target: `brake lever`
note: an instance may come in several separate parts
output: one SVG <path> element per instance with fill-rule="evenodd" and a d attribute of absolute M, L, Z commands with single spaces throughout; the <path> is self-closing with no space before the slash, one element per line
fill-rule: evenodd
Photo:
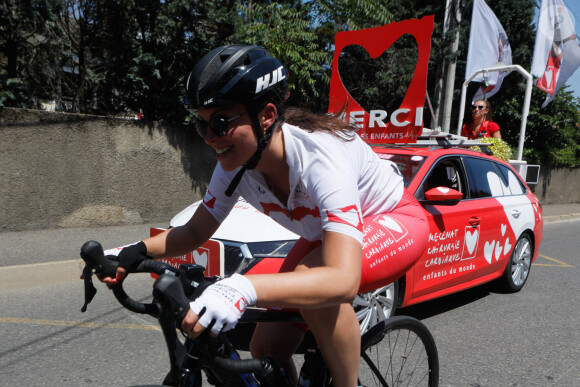
<path fill-rule="evenodd" d="M 95 241 L 87 241 L 81 248 L 80 254 L 85 263 L 85 266 L 83 270 L 85 297 L 85 302 L 80 311 L 84 313 L 87 309 L 88 304 L 92 301 L 97 292 L 92 280 L 93 273 L 99 276 L 109 276 L 114 277 L 116 273 L 117 263 L 105 258 L 103 249 L 100 243 Z"/>
<path fill-rule="evenodd" d="M 92 240 L 85 243 L 81 248 L 81 257 L 85 262 L 94 272 L 98 277 L 108 277 L 115 278 L 118 262 L 105 258 L 104 251 L 101 244 L 98 242 Z"/>
<path fill-rule="evenodd" d="M 92 277 L 93 273 L 91 268 L 86 264 L 83 270 L 84 286 L 84 304 L 81 310 L 83 314 L 87 309 L 88 304 L 92 301 L 97 292 L 97 290 L 93 284 Z"/>
<path fill-rule="evenodd" d="M 173 312 L 173 316 L 175 320 L 176 328 L 181 329 L 181 324 L 189 308 L 189 300 L 185 294 L 180 280 L 176 276 L 163 274 L 158 277 L 153 286 L 153 295 L 155 299 L 159 301 L 162 306 L 165 305 Z"/>

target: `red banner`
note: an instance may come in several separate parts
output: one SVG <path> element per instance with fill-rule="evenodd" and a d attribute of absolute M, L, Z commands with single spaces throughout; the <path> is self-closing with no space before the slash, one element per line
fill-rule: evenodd
<path fill-rule="evenodd" d="M 423 109 L 425 98 L 428 64 L 430 52 L 434 15 L 393 23 L 380 27 L 356 31 L 339 32 L 336 36 L 330 90 L 329 113 L 345 113 L 345 119 L 356 125 L 360 128 L 358 132 L 362 139 L 369 143 L 388 143 L 415 142 L 423 127 Z M 392 112 L 377 110 L 366 112 L 348 92 L 339 76 L 338 67 L 339 56 L 344 48 L 349 45 L 359 45 L 366 49 L 371 58 L 377 58 L 383 53 L 396 41 L 405 34 L 413 36 L 417 42 L 418 52 L 418 58 L 413 77 L 400 107 Z"/>

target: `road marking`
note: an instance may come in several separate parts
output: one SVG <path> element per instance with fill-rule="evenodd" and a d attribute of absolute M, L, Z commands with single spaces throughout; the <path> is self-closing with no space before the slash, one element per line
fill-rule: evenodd
<path fill-rule="evenodd" d="M 574 267 L 573 265 L 560 261 L 554 258 L 552 258 L 542 254 L 539 254 L 538 257 L 541 257 L 553 262 L 555 263 L 546 264 L 542 263 L 535 263 L 532 265 L 537 266 L 546 266 L 565 267 Z"/>
<path fill-rule="evenodd" d="M 159 326 L 151 325 L 129 324 L 107 323 L 86 322 L 80 321 L 45 320 L 40 319 L 20 318 L 0 317 L 0 323 L 28 324 L 35 325 L 69 326 L 72 327 L 95 328 L 131 329 L 132 330 L 150 330 L 159 331 L 161 330 Z"/>

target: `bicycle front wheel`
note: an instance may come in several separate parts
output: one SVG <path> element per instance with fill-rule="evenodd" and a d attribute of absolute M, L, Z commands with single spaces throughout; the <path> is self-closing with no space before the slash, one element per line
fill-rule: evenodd
<path fill-rule="evenodd" d="M 373 386 L 438 386 L 439 372 L 438 354 L 435 342 L 431 334 L 425 325 L 417 319 L 407 316 L 396 316 L 377 324 L 368 330 L 361 338 L 361 357 L 359 377 L 359 385 L 368 387 Z"/>

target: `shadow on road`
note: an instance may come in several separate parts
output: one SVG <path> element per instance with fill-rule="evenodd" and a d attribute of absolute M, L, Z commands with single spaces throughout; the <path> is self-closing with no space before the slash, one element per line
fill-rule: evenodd
<path fill-rule="evenodd" d="M 402 308 L 397 310 L 396 315 L 405 315 L 414 317 L 420 320 L 432 317 L 461 307 L 477 301 L 486 297 L 493 293 L 499 293 L 493 283 L 488 283 L 479 286 L 433 300 Z"/>

